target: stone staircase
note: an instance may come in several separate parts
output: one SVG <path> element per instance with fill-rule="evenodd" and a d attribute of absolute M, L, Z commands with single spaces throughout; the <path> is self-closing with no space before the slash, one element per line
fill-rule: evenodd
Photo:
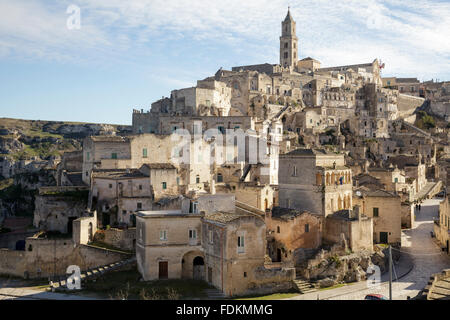
<path fill-rule="evenodd" d="M 317 291 L 317 290 L 313 283 L 310 282 L 299 278 L 293 280 L 294 286 L 294 288 L 298 290 L 301 294 L 309 293 Z"/>
<path fill-rule="evenodd" d="M 82 283 L 86 281 L 96 279 L 110 272 L 119 270 L 119 269 L 130 266 L 136 263 L 136 257 L 132 257 L 132 258 L 125 260 L 94 268 L 86 270 L 81 272 L 81 281 Z M 64 275 L 60 276 L 57 276 L 55 281 L 52 281 L 50 284 L 52 289 L 59 290 L 67 290 L 67 281 L 68 275 Z"/>
<path fill-rule="evenodd" d="M 221 291 L 215 288 L 211 288 L 209 289 L 205 289 L 205 292 L 207 296 L 207 299 L 214 300 L 221 300 L 226 298 L 226 295 Z"/>
<path fill-rule="evenodd" d="M 439 192 L 441 185 L 441 181 L 437 181 L 439 182 L 427 182 L 425 186 L 416 194 L 416 199 L 420 199 L 429 198 L 433 196 L 437 193 Z"/>

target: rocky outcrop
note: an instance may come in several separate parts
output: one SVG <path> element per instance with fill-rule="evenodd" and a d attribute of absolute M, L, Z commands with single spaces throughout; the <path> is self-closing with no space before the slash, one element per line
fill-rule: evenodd
<path fill-rule="evenodd" d="M 70 230 L 72 221 L 82 216 L 86 209 L 87 205 L 87 199 L 83 201 L 76 197 L 59 195 L 41 195 L 36 196 L 34 216 L 34 220 L 33 223 L 36 228 L 47 231 L 57 231 L 61 233 L 68 233 Z"/>
<path fill-rule="evenodd" d="M 352 253 L 344 250 L 340 250 L 339 247 L 335 247 L 330 250 L 321 250 L 314 258 L 309 260 L 307 264 L 300 268 L 297 268 L 297 275 L 308 280 L 317 281 L 319 287 L 329 287 L 341 283 L 359 282 L 367 279 L 368 275 L 367 272 L 372 273 L 369 267 L 376 265 L 380 268 L 381 273 L 386 272 L 388 262 L 387 257 L 381 248 L 376 247 L 374 252 L 364 250 Z"/>

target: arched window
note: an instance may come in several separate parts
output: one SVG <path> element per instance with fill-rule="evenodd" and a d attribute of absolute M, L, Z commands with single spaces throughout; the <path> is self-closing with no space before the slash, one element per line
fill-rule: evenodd
<path fill-rule="evenodd" d="M 223 175 L 220 173 L 218 173 L 217 176 L 217 182 L 219 183 L 223 182 Z"/>
<path fill-rule="evenodd" d="M 326 173 L 326 185 L 330 185 L 331 184 L 330 175 L 329 173 Z"/>
<path fill-rule="evenodd" d="M 316 185 L 320 185 L 318 186 L 322 185 L 322 175 L 319 171 L 316 175 Z"/>

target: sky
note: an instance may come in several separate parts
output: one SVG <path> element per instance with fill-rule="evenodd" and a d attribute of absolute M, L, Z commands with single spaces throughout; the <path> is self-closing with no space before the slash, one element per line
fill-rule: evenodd
<path fill-rule="evenodd" d="M 285 18 L 288 6 L 297 25 L 300 58 L 309 56 L 321 61 L 323 67 L 371 62 L 376 58 L 385 62 L 382 76 L 416 77 L 420 80 L 450 80 L 450 0 L 389 1 L 367 0 L 246 0 L 67 0 L 0 0 L 0 117 L 42 120 L 74 121 L 119 124 L 131 124 L 133 109 L 149 109 L 152 102 L 169 95 L 171 90 L 195 86 L 197 81 L 212 75 L 220 68 L 229 69 L 233 66 L 279 62 L 279 37 L 281 33 L 281 21 Z"/>

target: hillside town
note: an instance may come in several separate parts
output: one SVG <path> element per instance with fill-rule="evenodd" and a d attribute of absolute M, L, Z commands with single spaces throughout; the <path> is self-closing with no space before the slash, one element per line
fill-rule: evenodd
<path fill-rule="evenodd" d="M 0 127 L 0 276 L 19 278 L 22 282 L 42 280 L 48 285 L 43 292 L 21 290 L 29 295 L 50 294 L 84 294 L 83 287 L 92 288 L 114 274 L 134 274 L 139 286 L 172 280 L 203 288 L 201 299 L 218 299 L 290 293 L 290 299 L 362 299 L 369 294 L 388 295 L 386 284 L 390 262 L 394 267 L 394 299 L 450 299 L 450 198 L 447 192 L 450 182 L 450 82 L 420 81 L 415 78 L 382 77 L 384 65 L 377 57 L 366 63 L 328 67 L 312 57 L 301 57 L 302 38 L 297 37 L 296 21 L 289 10 L 281 23 L 279 62 L 223 68 L 189 88 L 174 89 L 148 108 L 134 107 L 130 112 L 132 126 L 83 125 L 42 126 L 43 136 L 25 139 L 24 129 Z M 42 144 L 61 146 L 58 153 L 28 156 L 10 156 L 15 151 L 37 140 Z M 81 290 L 73 290 L 71 265 L 79 267 Z M 1 289 L 5 280 L 0 280 L 0 296 L 15 295 L 14 288 Z M 379 287 L 366 285 L 379 272 Z M 195 293 L 184 294 L 181 298 L 195 298 Z"/>

